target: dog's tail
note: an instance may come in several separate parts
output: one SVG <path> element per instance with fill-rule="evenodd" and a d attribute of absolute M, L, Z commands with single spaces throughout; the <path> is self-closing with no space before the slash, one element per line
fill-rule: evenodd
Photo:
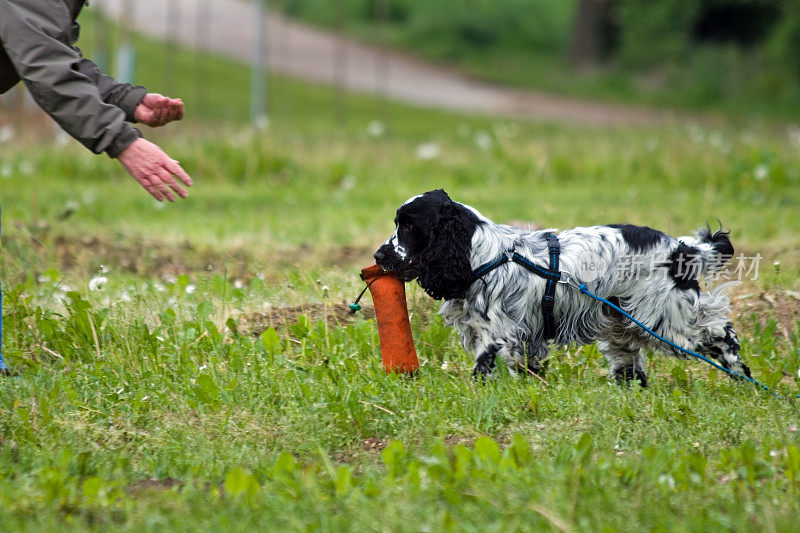
<path fill-rule="evenodd" d="M 734 248 L 729 237 L 730 232 L 723 230 L 720 222 L 720 228 L 716 231 L 712 232 L 709 226 L 699 229 L 694 236 L 690 236 L 680 237 L 679 240 L 686 245 L 694 249 L 689 252 L 690 255 L 695 255 L 698 261 L 700 269 L 699 274 L 704 277 L 710 276 L 719 272 L 734 255 Z"/>

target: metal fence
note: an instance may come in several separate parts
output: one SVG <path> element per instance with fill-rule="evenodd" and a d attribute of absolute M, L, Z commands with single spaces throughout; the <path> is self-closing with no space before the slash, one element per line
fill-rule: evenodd
<path fill-rule="evenodd" d="M 175 51 L 180 47 L 219 54 L 249 63 L 251 70 L 250 103 L 250 121 L 257 126 L 263 126 L 272 108 L 283 103 L 267 97 L 270 90 L 269 73 L 274 71 L 286 76 L 307 79 L 327 85 L 332 92 L 332 113 L 338 118 L 346 118 L 348 92 L 354 89 L 379 95 L 379 102 L 385 101 L 390 68 L 386 54 L 377 50 L 366 62 L 363 49 L 351 57 L 355 46 L 352 41 L 336 37 L 335 33 L 320 33 L 283 17 L 274 6 L 267 6 L 267 0 L 98 0 L 80 14 L 79 21 L 91 20 L 91 24 L 85 24 L 80 43 L 91 50 L 90 58 L 103 70 L 123 81 L 133 81 L 137 57 L 133 34 L 140 31 L 149 38 L 163 42 L 165 51 L 163 81 L 158 90 L 170 95 L 176 83 Z M 55 129 L 27 94 L 21 84 L 0 98 L 0 126 L 7 135 L 33 130 L 39 135 L 52 135 Z M 195 54 L 192 76 L 193 98 L 198 108 L 203 106 L 207 75 L 203 54 Z M 387 10 L 382 7 L 387 0 L 376 0 L 376 23 Z M 375 111 L 376 117 L 386 119 L 388 112 L 379 105 Z M 232 16 L 247 20 L 245 25 L 233 28 Z M 114 23 L 119 30 L 112 36 L 108 27 Z M 340 30 L 347 26 L 343 9 Z M 113 62 L 114 72 L 108 72 Z M 321 41 L 319 35 L 328 36 Z"/>

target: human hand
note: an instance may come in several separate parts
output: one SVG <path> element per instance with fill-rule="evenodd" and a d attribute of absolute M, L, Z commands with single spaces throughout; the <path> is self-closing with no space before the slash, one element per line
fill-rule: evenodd
<path fill-rule="evenodd" d="M 174 120 L 181 120 L 184 115 L 184 105 L 181 99 L 172 99 L 156 93 L 147 93 L 134 112 L 134 119 L 138 122 L 153 127 L 162 126 Z"/>
<path fill-rule="evenodd" d="M 166 199 L 172 202 L 176 199 L 172 191 L 182 198 L 187 198 L 188 194 L 172 175 L 177 176 L 188 188 L 194 184 L 191 178 L 176 161 L 171 158 L 156 145 L 140 137 L 119 155 L 118 159 L 125 169 L 158 201 Z"/>

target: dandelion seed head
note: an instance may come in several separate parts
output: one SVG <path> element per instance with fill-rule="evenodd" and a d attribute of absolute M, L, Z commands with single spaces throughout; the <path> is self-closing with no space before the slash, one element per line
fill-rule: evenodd
<path fill-rule="evenodd" d="M 88 287 L 90 291 L 96 291 L 102 288 L 107 284 L 108 280 L 105 276 L 96 276 L 89 281 Z"/>

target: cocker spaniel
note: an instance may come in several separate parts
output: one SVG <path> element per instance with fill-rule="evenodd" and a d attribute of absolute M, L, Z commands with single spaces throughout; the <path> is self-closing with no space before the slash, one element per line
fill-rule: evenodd
<path fill-rule="evenodd" d="M 573 228 L 556 234 L 560 252 L 556 257 L 560 278 L 550 291 L 545 275 L 553 260 L 547 237 L 552 231 L 531 231 L 492 222 L 472 207 L 452 201 L 444 190 L 435 190 L 411 198 L 397 209 L 395 233 L 373 254 L 378 265 L 407 281 L 416 280 L 429 296 L 444 301 L 439 312 L 458 331 L 463 347 L 475 356 L 474 375 L 485 376 L 493 371 L 496 356 L 503 357 L 512 373 L 519 370 L 542 374 L 550 343 L 585 345 L 596 341 L 610 368 L 610 375 L 618 381 L 637 380 L 646 387 L 645 350 L 650 349 L 685 359 L 686 355 L 654 339 L 616 311 L 584 295 L 564 281 L 584 283 L 590 291 L 614 303 L 666 339 L 717 361 L 721 366 L 749 377 L 751 373 L 739 356 L 740 345 L 728 314 L 728 300 L 721 287 L 709 292 L 701 291 L 698 279 L 719 270 L 734 254 L 727 232 L 702 229 L 693 236 L 674 238 L 651 228 L 625 224 Z M 541 303 L 547 289 L 553 294 L 551 319 L 555 331 L 547 332 L 547 311 Z"/>

